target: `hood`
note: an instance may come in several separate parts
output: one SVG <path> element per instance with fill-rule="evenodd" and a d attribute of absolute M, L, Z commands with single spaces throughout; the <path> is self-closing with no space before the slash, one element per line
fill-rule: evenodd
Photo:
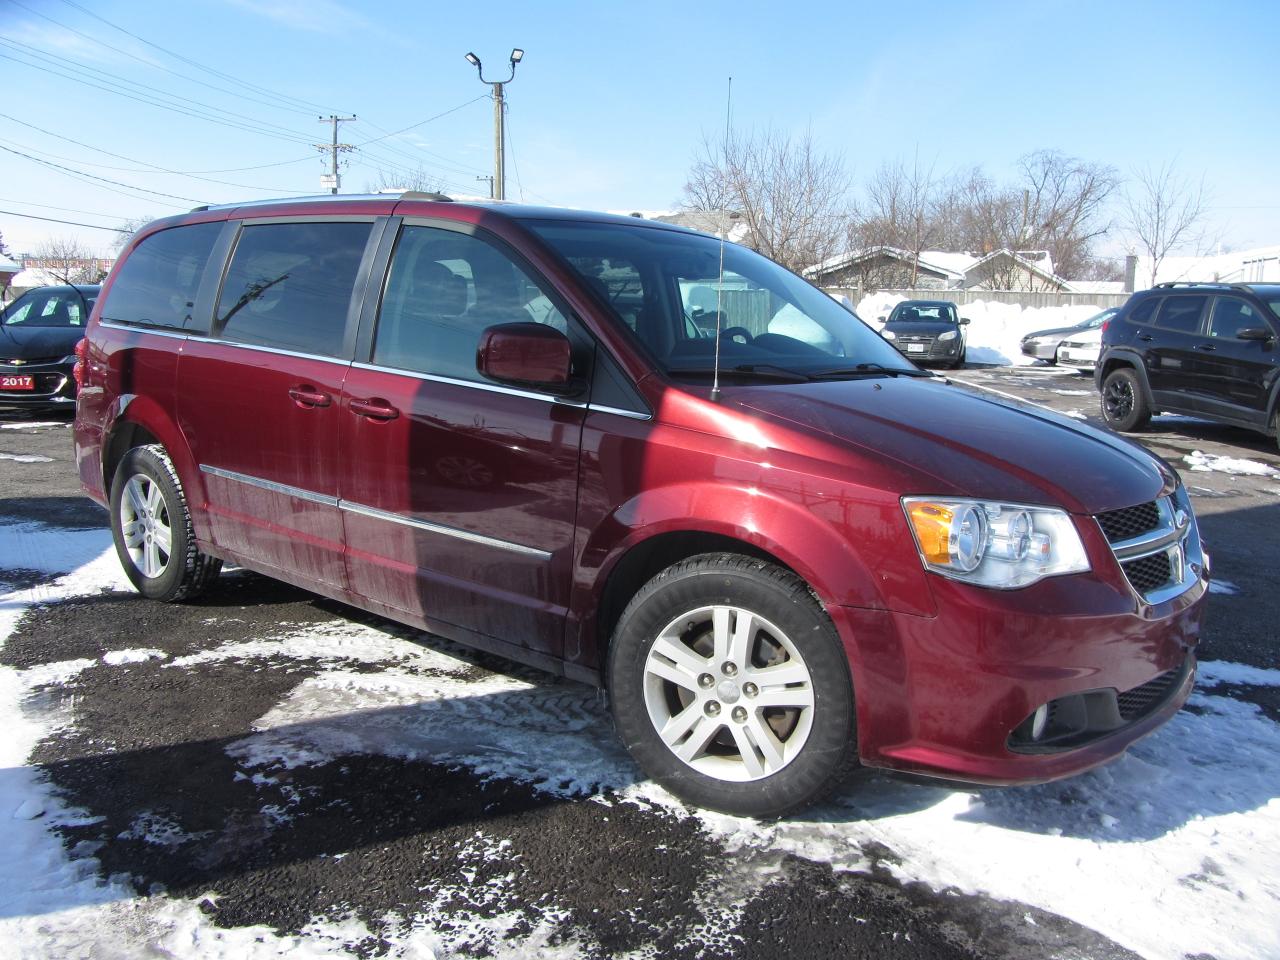
<path fill-rule="evenodd" d="M 85 327 L 48 327 L 0 324 L 0 362 L 16 359 L 28 360 L 33 359 L 60 358 L 72 354 L 77 342 L 85 336 Z"/>
<path fill-rule="evenodd" d="M 1171 468 L 1136 444 L 1036 405 L 937 378 L 884 377 L 854 380 L 735 388 L 733 399 L 749 410 L 835 439 L 869 458 L 888 458 L 917 476 L 917 488 L 900 490 L 901 494 L 968 496 L 1061 507 L 1077 513 L 1093 514 L 1153 500 L 1176 483 Z"/>
<path fill-rule="evenodd" d="M 890 321 L 883 325 L 883 329 L 889 330 L 898 335 L 914 335 L 935 337 L 942 333 L 950 331 L 958 331 L 961 327 L 956 323 L 944 321 Z"/>
<path fill-rule="evenodd" d="M 1085 329 L 1076 331 L 1064 339 L 1064 343 L 1082 344 L 1086 345 L 1091 344 L 1101 345 L 1102 331 L 1099 327 L 1092 329 Z"/>
<path fill-rule="evenodd" d="M 1044 337 L 1059 337 L 1083 330 L 1084 328 L 1078 325 L 1068 326 L 1039 330 L 1027 334 L 1022 338 L 1022 342 L 1033 340 Z"/>

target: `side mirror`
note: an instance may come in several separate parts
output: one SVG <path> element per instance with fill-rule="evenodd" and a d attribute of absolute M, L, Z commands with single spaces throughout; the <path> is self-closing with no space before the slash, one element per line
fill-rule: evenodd
<path fill-rule="evenodd" d="M 971 321 L 969 318 L 962 318 L 958 321 L 960 325 L 969 325 Z"/>
<path fill-rule="evenodd" d="M 887 317 L 883 316 L 880 316 L 876 318 L 877 322 L 881 323 L 885 323 L 887 321 Z"/>
<path fill-rule="evenodd" d="M 477 348 L 476 367 L 483 376 L 499 382 L 525 386 L 539 387 L 554 393 L 570 393 L 575 389 L 571 381 L 571 344 L 567 337 L 552 327 L 534 322 L 515 322 L 490 326 L 483 331 Z"/>
<path fill-rule="evenodd" d="M 1246 341 L 1268 341 L 1274 338 L 1270 329 L 1265 327 L 1255 327 L 1253 328 L 1245 328 L 1237 331 L 1236 339 Z"/>

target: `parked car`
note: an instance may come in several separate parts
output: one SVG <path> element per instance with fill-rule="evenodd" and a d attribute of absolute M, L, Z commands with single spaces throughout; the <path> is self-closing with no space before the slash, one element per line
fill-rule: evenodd
<path fill-rule="evenodd" d="M 746 248 L 666 224 L 568 210 L 449 202 L 408 195 L 295 200 L 206 208 L 145 226 L 117 262 L 90 323 L 75 434 L 77 464 L 87 493 L 109 509 L 116 551 L 135 588 L 159 602 L 194 598 L 227 561 L 458 641 L 605 687 L 620 737 L 645 773 L 690 802 L 745 815 L 777 816 L 822 796 L 855 763 L 997 785 L 1065 777 L 1111 759 L 1171 717 L 1190 694 L 1209 571 L 1188 497 L 1171 468 L 1127 439 L 921 371 L 822 291 Z M 718 339 L 690 319 L 693 289 L 720 286 Z M 466 458 L 442 470 L 441 455 Z"/>
<path fill-rule="evenodd" d="M 1100 355 L 1103 330 L 1101 326 L 1080 331 L 1069 336 L 1059 344 L 1055 359 L 1057 364 L 1066 367 L 1073 367 L 1085 373 L 1092 373 L 1097 365 Z"/>
<path fill-rule="evenodd" d="M 923 363 L 943 363 L 953 368 L 962 367 L 967 358 L 965 327 L 970 320 L 958 317 L 955 305 L 947 301 L 908 300 L 897 303 L 887 318 L 879 318 L 884 324 L 880 334 L 911 360 Z"/>
<path fill-rule="evenodd" d="M 1277 437 L 1277 395 L 1280 390 L 1280 354 L 1276 335 L 1280 330 L 1280 284 L 1165 283 L 1133 295 L 1105 330 L 1095 380 L 1101 395 L 1102 414 L 1109 426 L 1122 431 L 1142 430 L 1154 413 L 1179 413 L 1247 428 L 1272 437 Z"/>
<path fill-rule="evenodd" d="M 91 310 L 100 290 L 98 285 L 38 287 L 25 292 L 0 312 L 0 409 L 37 409 L 74 408 L 77 387 L 71 375 L 76 359 L 74 353 L 77 342 L 83 338 Z"/>
<path fill-rule="evenodd" d="M 1110 308 L 1092 316 L 1078 324 L 1036 331 L 1025 336 L 1021 342 L 1021 349 L 1023 354 L 1052 364 L 1057 362 L 1057 352 L 1060 345 L 1068 338 L 1074 339 L 1082 332 L 1101 328 L 1105 322 L 1116 314 L 1119 308 Z"/>

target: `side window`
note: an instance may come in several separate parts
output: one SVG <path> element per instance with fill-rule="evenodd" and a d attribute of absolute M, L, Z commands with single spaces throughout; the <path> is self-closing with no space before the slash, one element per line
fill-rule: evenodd
<path fill-rule="evenodd" d="M 248 225 L 243 227 L 218 301 L 216 329 L 225 340 L 327 356 L 342 356 L 349 307 L 358 270 L 372 226 L 368 222 L 301 222 Z"/>
<path fill-rule="evenodd" d="M 1240 330 L 1252 327 L 1266 328 L 1268 325 L 1257 310 L 1245 301 L 1235 297 L 1216 297 L 1210 321 L 1210 337 L 1234 339 Z"/>
<path fill-rule="evenodd" d="M 219 221 L 170 228 L 148 236 L 132 251 L 120 268 L 102 310 L 102 320 L 154 327 L 182 329 L 190 326 L 197 290 L 211 250 L 223 226 Z"/>
<path fill-rule="evenodd" d="M 1156 320 L 1157 325 L 1163 328 L 1184 333 L 1197 333 L 1206 298 L 1198 295 L 1188 296 L 1180 295 L 1165 297 Z"/>
<path fill-rule="evenodd" d="M 1127 316 L 1127 321 L 1135 324 L 1146 325 L 1151 323 L 1153 319 L 1155 311 L 1162 298 L 1148 298 L 1136 306 Z"/>
<path fill-rule="evenodd" d="M 382 366 L 472 381 L 483 380 L 476 369 L 476 353 L 482 331 L 493 324 L 538 321 L 566 333 L 568 325 L 564 315 L 526 272 L 496 247 L 477 237 L 430 227 L 408 225 L 402 229 L 394 252 L 374 339 L 372 362 Z"/>

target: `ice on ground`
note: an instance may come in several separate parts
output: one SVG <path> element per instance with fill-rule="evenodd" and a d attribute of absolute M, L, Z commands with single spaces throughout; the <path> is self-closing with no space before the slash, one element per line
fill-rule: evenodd
<path fill-rule="evenodd" d="M 1235 584 L 1228 581 L 1214 579 L 1210 581 L 1209 589 L 1210 593 L 1231 596 L 1238 595 L 1243 591 Z"/>
<path fill-rule="evenodd" d="M 65 421 L 49 421 L 47 422 L 16 422 L 0 424 L 0 429 L 28 429 L 54 427 L 67 427 L 71 424 Z"/>
<path fill-rule="evenodd" d="M 104 655 L 102 659 L 105 664 L 113 666 L 147 661 L 153 659 L 166 659 L 169 655 L 161 650 L 145 648 L 111 651 Z"/>
<path fill-rule="evenodd" d="M 1280 477 L 1280 471 L 1261 462 L 1250 460 L 1209 454 L 1197 450 L 1182 457 L 1192 471 L 1205 472 L 1218 472 L 1238 476 Z"/>
<path fill-rule="evenodd" d="M 1070 396 L 1090 396 L 1094 395 L 1094 391 L 1065 389 L 1053 389 L 1052 392 L 1059 395 Z"/>
<path fill-rule="evenodd" d="M 1226 683 L 1276 687 L 1280 687 L 1280 669 L 1267 669 L 1226 661 L 1211 660 L 1200 662 L 1198 666 L 1198 684 L 1210 686 L 1219 683 Z"/>
<path fill-rule="evenodd" d="M 1280 686 L 1280 672 L 1209 660 L 1201 665 L 1201 686 L 1187 711 L 1106 767 L 1059 783 L 1012 789 L 927 787 L 873 775 L 859 777 L 831 803 L 781 823 L 763 823 L 689 810 L 639 775 L 611 733 L 607 718 L 591 690 L 573 684 L 484 672 L 444 652 L 362 624 L 337 621 L 319 625 L 282 625 L 278 635 L 171 662 L 170 668 L 216 659 L 266 656 L 310 658 L 323 669 L 297 686 L 259 720 L 256 731 L 227 747 L 248 776 L 268 776 L 273 769 L 365 752 L 461 764 L 483 776 L 517 779 L 556 795 L 655 806 L 696 818 L 733 853 L 766 858 L 789 851 L 853 871 L 880 865 L 904 880 L 1028 903 L 1082 923 L 1151 959 L 1206 954 L 1225 960 L 1280 956 L 1280 881 L 1273 854 L 1280 845 L 1280 727 L 1252 704 L 1213 693 L 1221 682 Z M 300 936 L 282 936 L 261 928 L 224 930 L 214 927 L 192 901 L 135 896 L 126 885 L 98 880 L 94 861 L 69 857 L 48 826 L 86 816 L 63 807 L 24 760 L 48 728 L 18 706 L 33 688 L 35 673 L 0 670 L 0 821 L 5 853 L 0 866 L 0 943 L 30 945 L 31 956 L 267 957 L 336 955 L 364 937 L 350 919 L 318 917 Z M 78 569 L 46 586 L 0 597 L 0 643 L 25 606 L 45 599 L 94 593 L 122 577 L 108 544 L 99 556 L 82 556 Z M 433 922 L 430 901 L 390 943 L 393 957 L 449 954 L 448 934 Z M 505 944 L 501 909 L 494 918 L 474 917 L 478 930 L 496 933 L 497 955 L 578 956 L 580 946 L 562 942 L 544 952 L 556 922 Z M 58 537 L 48 527 L 0 528 L 19 554 L 73 559 L 78 549 L 15 542 Z M 129 830 L 156 843 L 185 842 L 159 820 L 142 817 Z"/>
<path fill-rule="evenodd" d="M 52 458 L 36 455 L 17 455 L 5 453 L 0 453 L 0 460 L 6 460 L 24 463 L 49 463 L 54 462 Z"/>
<path fill-rule="evenodd" d="M 1076 419 L 1085 420 L 1087 419 L 1087 415 L 1082 411 L 1078 409 L 1074 409 L 1066 411 L 1062 411 L 1063 415 L 1069 417 Z"/>

